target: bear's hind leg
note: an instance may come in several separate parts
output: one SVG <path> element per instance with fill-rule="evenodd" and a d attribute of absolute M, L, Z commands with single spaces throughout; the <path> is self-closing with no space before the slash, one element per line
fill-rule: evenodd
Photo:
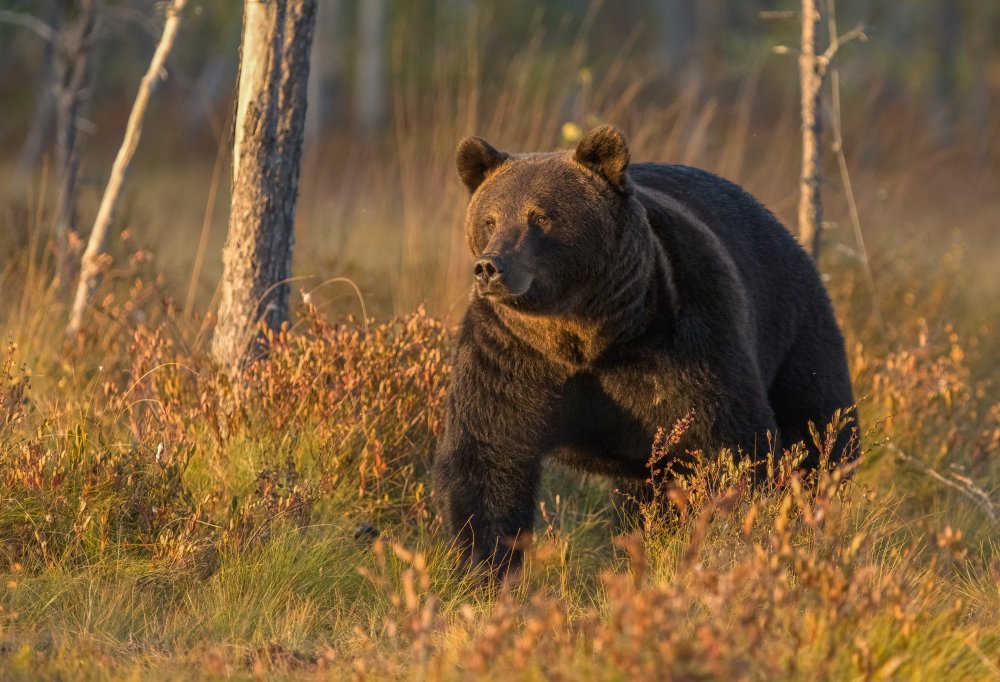
<path fill-rule="evenodd" d="M 813 422 L 821 435 L 837 409 L 850 409 L 854 402 L 842 336 L 831 311 L 823 311 L 813 323 L 804 327 L 782 363 L 768 392 L 768 397 L 775 414 L 783 447 L 789 449 L 797 442 L 804 442 L 809 455 L 803 463 L 804 468 L 815 469 L 820 465 L 820 453 L 809 430 L 808 422 Z M 830 461 L 834 463 L 852 458 L 856 455 L 857 445 L 855 434 L 857 427 L 856 414 L 849 414 L 851 420 L 838 437 L 829 454 Z"/>

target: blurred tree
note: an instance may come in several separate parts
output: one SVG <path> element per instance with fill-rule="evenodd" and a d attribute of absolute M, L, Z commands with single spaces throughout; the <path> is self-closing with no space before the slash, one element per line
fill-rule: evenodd
<path fill-rule="evenodd" d="M 696 17 L 695 4 L 689 0 L 664 0 L 661 4 L 662 42 L 665 62 L 672 81 L 680 85 L 682 90 L 698 81 L 694 58 L 696 53 Z"/>
<path fill-rule="evenodd" d="M 311 147 L 328 125 L 338 117 L 338 104 L 342 97 L 342 83 L 345 51 L 340 32 L 342 20 L 342 0 L 323 0 L 318 4 L 315 35 L 312 46 L 310 71 L 308 89 L 308 105 L 306 115 L 305 133 L 306 147 Z"/>
<path fill-rule="evenodd" d="M 697 0 L 697 25 L 696 29 L 697 51 L 697 67 L 701 82 L 699 87 L 708 88 L 713 88 L 719 81 L 724 62 L 727 21 L 727 9 L 725 0 Z"/>
<path fill-rule="evenodd" d="M 47 13 L 48 23 L 33 15 L 0 9 L 0 22 L 16 24 L 28 29 L 46 42 L 44 76 L 45 80 L 36 99 L 36 114 L 20 154 L 19 171 L 24 172 L 33 168 L 40 153 L 53 110 L 55 114 L 55 154 L 58 192 L 55 223 L 56 273 L 58 282 L 65 286 L 67 279 L 67 233 L 76 228 L 76 189 L 79 163 L 77 139 L 82 108 L 90 94 L 93 48 L 96 39 L 99 7 L 97 0 L 59 0 L 41 8 Z"/>
<path fill-rule="evenodd" d="M 958 0 L 937 0 L 934 15 L 934 40 L 937 56 L 932 77 L 933 116 L 934 132 L 940 141 L 946 142 L 952 137 L 957 123 L 956 98 L 958 74 L 959 47 L 962 38 L 963 18 L 963 10 Z"/>
<path fill-rule="evenodd" d="M 361 0 L 358 10 L 358 37 L 359 41 L 356 65 L 356 122 L 366 136 L 373 136 L 382 130 L 385 120 L 388 85 L 385 64 L 385 57 L 387 49 L 386 10 L 385 0 Z"/>
<path fill-rule="evenodd" d="M 694 3 L 684 0 L 664 0 L 660 5 L 663 39 L 663 49 L 667 65 L 672 74 L 677 74 L 690 67 L 695 47 L 695 8 Z"/>
<path fill-rule="evenodd" d="M 50 131 L 55 107 L 55 92 L 56 74 L 55 59 L 60 15 L 58 3 L 52 0 L 42 3 L 42 15 L 48 17 L 47 25 L 51 32 L 41 31 L 44 44 L 41 67 L 43 82 L 42 86 L 37 90 L 35 104 L 30 121 L 30 129 L 24 140 L 19 157 L 15 177 L 16 184 L 20 185 L 37 166 Z"/>
<path fill-rule="evenodd" d="M 969 99 L 968 126 L 974 130 L 981 131 L 989 130 L 992 104 L 995 99 L 995 92 L 990 83 L 991 75 L 997 72 L 996 65 L 1000 62 L 995 57 L 995 50 L 998 43 L 996 38 L 998 26 L 994 20 L 1000 13 L 995 8 L 985 4 L 976 3 L 972 12 L 972 17 L 965 17 L 972 25 L 972 34 L 969 45 L 973 74 L 971 91 Z M 990 147 L 988 138 L 985 144 L 978 145 L 981 153 L 987 154 Z"/>
<path fill-rule="evenodd" d="M 254 330 L 261 319 L 274 331 L 287 319 L 295 213 L 304 132 L 311 46 L 315 27 L 317 0 L 245 0 L 234 146 L 233 180 L 229 232 L 223 255 L 224 267 L 219 317 L 211 350 L 217 361 L 231 371 L 239 370 L 247 358 L 251 345 L 262 342 Z"/>
<path fill-rule="evenodd" d="M 383 134 L 396 106 L 424 121 L 435 114 L 429 85 L 447 80 L 457 93 L 478 92 L 477 121 L 484 123 L 491 103 L 502 97 L 517 74 L 525 89 L 545 100 L 546 70 L 578 54 L 582 74 L 592 86 L 560 101 L 546 101 L 545 108 L 575 118 L 601 115 L 626 86 L 648 77 L 656 84 L 636 91 L 636 106 L 676 98 L 679 91 L 694 89 L 719 104 L 709 138 L 730 120 L 755 59 L 768 45 L 793 41 L 794 23 L 760 22 L 757 10 L 792 10 L 794 0 L 488 0 L 322 0 L 317 3 L 317 36 L 311 61 L 312 91 L 307 119 L 307 138 L 320 129 Z M 914 138 L 932 143 L 969 145 L 985 153 L 998 136 L 997 97 L 1000 92 L 1000 3 L 969 0 L 840 0 L 845 26 L 863 20 L 870 26 L 873 43 L 863 59 L 847 59 L 842 65 L 848 138 L 859 140 L 857 163 L 868 167 L 893 157 L 899 136 L 885 133 L 911 126 Z M 209 149 L 197 135 L 209 120 L 216 138 L 224 136 L 236 65 L 242 3 L 199 1 L 187 27 L 189 39 L 176 46 L 171 66 L 176 80 L 163 116 L 180 114 L 191 147 Z M 44 125 L 44 108 L 55 101 L 37 97 L 45 77 L 44 54 L 32 31 L 3 21 L 2 14 L 34 15 L 39 23 L 57 27 L 47 12 L 55 6 L 68 24 L 74 24 L 83 0 L 0 0 L 0 141 L 8 163 L 38 158 L 38 140 L 43 137 L 42 154 L 55 133 Z M 148 41 L 150 8 L 162 0 L 91 0 L 100 4 L 102 41 L 115 56 L 102 64 L 89 100 L 101 103 L 93 112 L 95 137 L 80 132 L 80 141 L 108 150 L 123 110 L 120 104 L 143 67 Z M 767 62 L 762 71 L 750 121 L 751 127 L 789 111 L 797 79 Z M 678 110 L 699 110 L 696 102 L 677 102 Z M 88 165 L 93 171 L 107 154 L 97 153 Z M 461 94 L 437 99 L 461 104 Z M 679 127 L 685 140 L 694 123 Z"/>
<path fill-rule="evenodd" d="M 222 102 L 231 102 L 232 84 L 235 73 L 235 65 L 230 54 L 212 54 L 204 63 L 190 87 L 193 96 L 185 102 L 184 111 L 187 126 L 192 128 L 204 124 L 206 117 L 213 129 L 222 128 L 215 119 L 215 113 Z"/>
<path fill-rule="evenodd" d="M 96 0 L 80 0 L 78 14 L 72 23 L 63 22 L 58 33 L 55 58 L 56 164 L 60 178 L 56 217 L 57 275 L 64 286 L 68 278 L 67 234 L 76 230 L 76 201 L 79 160 L 77 139 L 82 108 L 90 90 L 93 49 L 98 18 L 98 4 Z"/>

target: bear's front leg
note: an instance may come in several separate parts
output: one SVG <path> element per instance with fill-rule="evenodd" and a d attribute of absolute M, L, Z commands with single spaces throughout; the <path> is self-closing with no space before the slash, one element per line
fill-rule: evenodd
<path fill-rule="evenodd" d="M 550 413 L 554 391 L 543 370 L 529 367 L 523 355 L 511 363 L 510 349 L 494 343 L 477 343 L 464 333 L 458 347 L 448 396 L 446 429 L 435 458 L 433 473 L 436 494 L 447 528 L 456 537 L 460 550 L 475 565 L 484 564 L 500 577 L 520 565 L 523 549 L 531 538 L 541 467 L 541 441 Z"/>

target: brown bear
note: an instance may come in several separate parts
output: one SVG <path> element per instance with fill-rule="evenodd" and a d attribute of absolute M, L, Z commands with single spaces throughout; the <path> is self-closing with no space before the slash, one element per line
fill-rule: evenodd
<path fill-rule="evenodd" d="M 814 263 L 774 216 L 742 188 L 703 170 L 677 165 L 631 164 L 626 142 L 620 130 L 606 125 L 587 134 L 573 152 L 507 154 L 476 137 L 462 139 L 456 154 L 457 170 L 471 195 L 464 228 L 473 260 L 474 288 L 454 352 L 445 431 L 434 461 L 434 483 L 446 523 L 474 562 L 491 561 L 502 571 L 519 562 L 521 541 L 531 535 L 542 461 L 549 455 L 580 469 L 641 482 L 649 476 L 647 464 L 656 430 L 693 412 L 694 420 L 678 449 L 710 451 L 725 447 L 760 462 L 776 443 L 810 442 L 808 423 L 824 424 L 836 410 L 853 406 L 844 342 L 830 302 Z M 831 459 L 852 456 L 842 438 Z M 814 445 L 805 465 L 818 465 Z"/>

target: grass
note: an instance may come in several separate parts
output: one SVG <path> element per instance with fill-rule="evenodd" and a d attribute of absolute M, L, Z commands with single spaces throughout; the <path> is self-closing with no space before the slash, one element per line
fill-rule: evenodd
<path fill-rule="evenodd" d="M 235 385 L 205 357 L 227 196 L 206 197 L 215 160 L 160 156 L 135 168 L 95 310 L 82 337 L 64 340 L 65 295 L 53 281 L 48 227 L 52 183 L 39 178 L 26 194 L 7 196 L 0 217 L 0 329 L 9 339 L 0 378 L 0 678 L 241 678 L 596 679 L 994 679 L 1000 676 L 1000 562 L 996 543 L 1000 497 L 1000 393 L 995 382 L 1000 317 L 994 157 L 972 145 L 936 148 L 906 111 L 860 112 L 845 124 L 847 142 L 879 136 L 853 174 L 871 255 L 872 292 L 851 238 L 836 182 L 829 185 L 823 269 L 843 326 L 866 435 L 866 454 L 851 475 L 827 471 L 810 487 L 779 465 L 775 490 L 750 492 L 737 465 L 713 452 L 691 476 L 661 487 L 670 505 L 649 508 L 646 530 L 619 526 L 616 494 L 604 480 L 552 466 L 546 470 L 534 541 L 520 581 L 504 589 L 483 588 L 456 563 L 435 514 L 428 469 L 442 425 L 449 339 L 467 290 L 468 266 L 460 229 L 463 201 L 450 153 L 460 135 L 477 131 L 504 148 L 554 148 L 597 121 L 614 120 L 628 129 L 635 159 L 672 159 L 715 169 L 743 183 L 783 217 L 794 211 L 796 167 L 793 116 L 760 105 L 782 99 L 756 90 L 789 66 L 765 63 L 731 103 L 664 96 L 623 57 L 595 77 L 581 48 L 564 60 L 545 55 L 540 34 L 487 84 L 476 70 L 478 57 L 459 52 L 433 73 L 408 73 L 421 60 L 403 50 L 394 57 L 398 88 L 393 133 L 375 153 L 366 142 L 333 137 L 312 153 L 303 174 L 295 272 L 306 273 L 292 326 L 273 339 L 272 354 Z M 208 245 L 204 271 L 192 275 L 204 223 Z M 80 213 L 89 214 L 97 190 L 84 190 Z"/>
<path fill-rule="evenodd" d="M 386 322 L 334 321 L 309 304 L 300 304 L 295 327 L 273 338 L 273 353 L 234 385 L 208 361 L 168 297 L 150 284 L 149 261 L 109 285 L 90 333 L 57 354 L 35 347 L 33 367 L 21 364 L 26 351 L 11 344 L 5 355 L 0 403 L 0 653 L 8 677 L 310 677 L 526 678 L 838 678 L 991 679 L 1000 665 L 1000 561 L 995 550 L 1000 406 L 991 377 L 988 330 L 968 339 L 947 323 L 884 305 L 893 351 L 874 353 L 855 336 L 867 317 L 845 293 L 860 272 L 838 271 L 832 288 L 848 323 L 868 453 L 848 481 L 836 470 L 805 487 L 785 462 L 774 491 L 750 493 L 744 473 L 722 454 L 708 457 L 691 477 L 661 486 L 671 505 L 647 509 L 646 531 L 617 527 L 614 493 L 603 480 L 552 467 L 546 474 L 536 538 L 521 581 L 505 590 L 485 589 L 457 565 L 434 514 L 427 467 L 441 426 L 448 329 L 422 310 Z M 952 291 L 926 297 L 947 310 L 967 293 Z M 954 280 L 946 270 L 938 282 L 919 282 L 931 293 Z M 55 330 L 31 314 L 43 339 Z"/>

